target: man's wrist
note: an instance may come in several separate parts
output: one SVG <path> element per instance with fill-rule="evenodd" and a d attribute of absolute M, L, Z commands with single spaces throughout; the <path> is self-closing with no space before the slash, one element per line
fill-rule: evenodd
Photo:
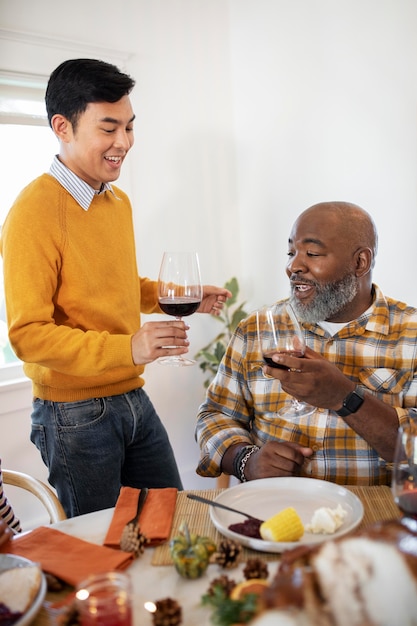
<path fill-rule="evenodd" d="M 343 401 L 341 408 L 335 411 L 340 417 L 346 417 L 354 413 L 360 408 L 364 401 L 365 393 L 363 389 L 358 384 L 354 390 L 347 395 Z"/>
<path fill-rule="evenodd" d="M 256 444 L 251 444 L 242 447 L 236 454 L 233 461 L 233 475 L 237 478 L 242 482 L 246 482 L 247 480 L 245 473 L 246 465 L 250 457 L 260 449 Z"/>

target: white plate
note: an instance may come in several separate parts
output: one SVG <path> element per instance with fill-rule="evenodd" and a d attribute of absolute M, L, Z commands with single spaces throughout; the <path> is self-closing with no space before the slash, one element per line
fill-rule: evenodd
<path fill-rule="evenodd" d="M 240 515 L 218 508 L 210 506 L 210 514 L 212 522 L 221 534 L 252 549 L 263 552 L 279 553 L 303 544 L 307 545 L 320 543 L 326 540 L 339 537 L 353 530 L 361 521 L 363 517 L 363 506 L 360 500 L 353 493 L 341 486 L 327 481 L 309 478 L 293 477 L 284 477 L 280 478 L 269 478 L 250 481 L 230 488 L 218 495 L 214 501 L 248 513 L 264 521 L 287 507 L 294 507 L 301 519 L 304 525 L 309 524 L 315 510 L 320 507 L 336 508 L 338 504 L 342 505 L 347 514 L 341 527 L 332 535 L 305 533 L 298 542 L 271 542 L 245 536 L 230 530 L 229 525 L 236 523 L 243 522 L 246 518 Z"/>
<path fill-rule="evenodd" d="M 32 623 L 42 606 L 46 594 L 47 588 L 46 579 L 42 571 L 41 574 L 41 584 L 38 593 L 29 609 L 25 612 L 19 620 L 15 622 L 13 626 L 27 626 Z M 0 572 L 17 567 L 23 567 L 32 566 L 37 564 L 25 558 L 13 555 L 5 554 L 0 554 Z"/>

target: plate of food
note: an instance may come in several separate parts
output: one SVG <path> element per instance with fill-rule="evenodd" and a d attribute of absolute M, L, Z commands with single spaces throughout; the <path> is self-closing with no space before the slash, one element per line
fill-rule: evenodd
<path fill-rule="evenodd" d="M 39 565 L 25 558 L 9 554 L 0 554 L 0 624 L 6 623 L 15 626 L 27 626 L 32 623 L 40 609 L 44 600 L 47 588 L 46 579 Z"/>
<path fill-rule="evenodd" d="M 254 480 L 232 487 L 220 493 L 213 502 L 225 505 L 253 516 L 259 521 L 254 524 L 243 516 L 214 506 L 210 506 L 210 517 L 217 530 L 224 536 L 252 549 L 263 552 L 279 553 L 297 546 L 317 544 L 327 540 L 340 537 L 350 532 L 360 524 L 364 513 L 363 506 L 359 498 L 346 488 L 331 482 L 311 478 L 295 477 L 281 477 Z M 289 540 L 273 539 L 280 536 L 279 524 L 288 525 L 293 529 L 298 525 L 301 529 L 299 538 Z M 260 522 L 266 522 L 261 527 Z"/>

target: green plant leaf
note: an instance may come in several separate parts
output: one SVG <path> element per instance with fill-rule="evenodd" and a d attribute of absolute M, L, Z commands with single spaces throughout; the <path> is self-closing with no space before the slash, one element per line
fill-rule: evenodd
<path fill-rule="evenodd" d="M 238 623 L 247 623 L 253 618 L 257 611 L 257 598 L 256 594 L 246 594 L 242 599 L 234 600 L 227 596 L 224 590 L 219 585 L 214 585 L 213 595 L 205 594 L 202 598 L 202 604 L 214 608 L 211 617 L 211 622 L 217 626 L 232 626 Z"/>
<path fill-rule="evenodd" d="M 224 287 L 229 290 L 232 294 L 232 297 L 227 300 L 225 304 L 226 307 L 229 308 L 236 303 L 238 294 L 239 294 L 239 286 L 238 281 L 236 277 L 234 277 L 225 283 Z"/>
<path fill-rule="evenodd" d="M 235 276 L 225 283 L 224 287 L 232 293 L 232 297 L 225 302 L 222 312 L 220 316 L 215 316 L 215 319 L 223 325 L 223 330 L 206 345 L 195 354 L 195 358 L 203 372 L 209 372 L 211 376 L 204 381 L 204 387 L 207 388 L 215 374 L 226 350 L 229 341 L 236 327 L 248 314 L 244 308 L 246 302 L 238 303 L 239 285 L 237 278 Z"/>
<path fill-rule="evenodd" d="M 218 358 L 216 354 L 211 354 L 210 352 L 206 351 L 205 351 L 203 355 L 209 364 L 210 363 L 217 364 L 218 362 Z"/>
<path fill-rule="evenodd" d="M 227 346 L 223 343 L 218 342 L 214 350 L 214 359 L 216 360 L 217 364 L 219 364 L 224 355 Z"/>
<path fill-rule="evenodd" d="M 239 306 L 239 308 L 234 311 L 232 318 L 232 327 L 233 331 L 236 328 L 240 321 L 242 321 L 248 315 L 246 311 L 243 308 L 243 307 L 245 303 L 243 303 L 243 304 Z"/>
<path fill-rule="evenodd" d="M 217 344 L 219 342 L 224 342 L 225 336 L 226 338 L 226 333 L 223 331 L 217 335 L 213 340 L 199 351 L 195 356 L 196 359 L 200 354 L 201 354 L 205 353 L 213 349 L 213 346 Z"/>

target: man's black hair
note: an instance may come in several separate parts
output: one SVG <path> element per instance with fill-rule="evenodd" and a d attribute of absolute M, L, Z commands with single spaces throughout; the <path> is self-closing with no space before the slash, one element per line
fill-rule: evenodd
<path fill-rule="evenodd" d="M 90 59 L 72 59 L 64 62 L 55 69 L 50 76 L 45 95 L 45 100 L 49 124 L 51 125 L 51 119 L 56 114 L 60 114 L 67 118 L 75 128 L 78 118 L 86 110 L 88 103 L 99 102 L 116 102 L 124 96 L 129 94 L 135 85 L 135 81 L 128 75 L 122 72 L 114 65 L 100 60 Z"/>

